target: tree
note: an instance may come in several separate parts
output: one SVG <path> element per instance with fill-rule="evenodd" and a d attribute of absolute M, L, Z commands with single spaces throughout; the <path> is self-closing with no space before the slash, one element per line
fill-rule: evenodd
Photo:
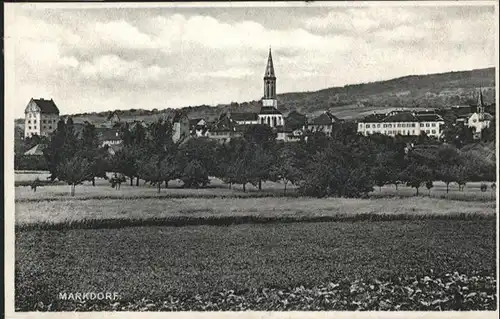
<path fill-rule="evenodd" d="M 178 153 L 178 162 L 182 164 L 179 168 L 180 173 L 184 171 L 185 167 L 189 162 L 194 160 L 198 161 L 200 165 L 204 167 L 204 168 L 210 176 L 214 176 L 219 175 L 219 162 L 218 145 L 216 141 L 208 138 L 194 138 L 188 140 L 183 144 L 179 146 Z"/>
<path fill-rule="evenodd" d="M 106 166 L 105 159 L 106 155 L 105 150 L 99 147 L 99 144 L 96 131 L 94 126 L 88 122 L 86 122 L 81 135 L 79 151 L 78 152 L 81 157 L 86 159 L 90 163 L 92 167 L 92 173 L 91 180 L 94 187 L 95 185 L 95 178 L 98 177 L 102 178 L 107 179 L 106 172 Z"/>
<path fill-rule="evenodd" d="M 243 138 L 255 149 L 255 153 L 252 157 L 254 168 L 253 166 L 255 180 L 253 182 L 258 185 L 258 189 L 262 190 L 262 182 L 268 180 L 270 177 L 270 171 L 273 160 L 273 155 L 276 148 L 276 133 L 272 128 L 267 125 L 261 124 L 251 125 L 244 131 Z"/>
<path fill-rule="evenodd" d="M 433 186 L 433 181 L 431 180 L 427 181 L 426 181 L 425 185 L 428 190 L 429 194 L 430 197 L 430 191 L 432 187 L 433 189 L 434 184 Z"/>
<path fill-rule="evenodd" d="M 425 165 L 421 164 L 416 161 L 414 161 L 409 163 L 409 164 L 403 172 L 403 179 L 407 186 L 411 187 L 416 189 L 416 195 L 419 196 L 419 189 L 425 181 L 433 181 L 433 173 L 431 169 Z"/>
<path fill-rule="evenodd" d="M 495 127 L 496 123 L 494 118 L 490 123 L 490 125 L 482 130 L 481 133 L 481 141 L 484 142 L 495 142 L 496 140 L 496 136 Z"/>
<path fill-rule="evenodd" d="M 301 174 L 300 167 L 299 169 L 296 153 L 294 147 L 295 144 L 288 143 L 279 149 L 277 158 L 272 165 L 270 175 L 272 180 L 279 180 L 283 181 L 284 185 L 284 194 L 286 194 L 287 186 L 288 183 L 296 184 L 300 180 Z"/>
<path fill-rule="evenodd" d="M 61 163 L 65 160 L 73 157 L 79 149 L 79 144 L 73 128 L 73 122 L 71 118 L 68 118 L 66 123 L 61 119 L 58 123 L 57 128 L 53 134 L 47 147 L 43 151 L 50 174 L 50 180 L 60 179 L 60 173 L 58 170 Z"/>
<path fill-rule="evenodd" d="M 114 173 L 114 175 L 109 179 L 109 183 L 110 181 L 112 187 L 118 190 L 119 189 L 120 189 L 122 183 L 126 182 L 126 177 L 121 174 Z"/>
<path fill-rule="evenodd" d="M 273 147 L 269 145 L 274 143 L 276 139 L 276 134 L 270 126 L 263 124 L 256 124 L 254 125 L 249 125 L 243 133 L 243 137 L 246 141 L 255 143 L 261 145 L 265 148 Z"/>
<path fill-rule="evenodd" d="M 345 145 L 338 142 L 331 141 L 324 150 L 318 151 L 312 158 L 304 173 L 304 179 L 299 187 L 299 192 L 305 195 L 320 197 L 328 196 L 345 197 L 360 197 L 365 196 L 372 191 L 374 183 L 371 170 L 375 160 L 375 151 L 372 143 L 367 140 L 360 139 L 349 145 Z"/>
<path fill-rule="evenodd" d="M 184 184 L 184 187 L 192 188 L 205 187 L 209 182 L 208 173 L 207 171 L 200 161 L 196 160 L 191 160 L 184 168 L 181 178 Z"/>
<path fill-rule="evenodd" d="M 87 159 L 81 158 L 77 156 L 73 156 L 72 158 L 66 159 L 59 163 L 57 169 L 58 175 L 58 179 L 65 182 L 71 186 L 71 196 L 75 195 L 75 186 L 81 184 L 85 181 L 90 179 L 92 175 L 92 166 Z"/>
<path fill-rule="evenodd" d="M 443 181 L 446 185 L 446 192 L 449 193 L 449 184 L 455 181 L 457 172 L 457 167 L 462 159 L 460 151 L 456 147 L 449 145 L 442 145 L 437 152 L 437 157 L 436 164 L 437 162 L 436 176 L 439 180 Z"/>
<path fill-rule="evenodd" d="M 270 179 L 272 166 L 274 162 L 274 158 L 270 151 L 266 149 L 262 146 L 257 144 L 251 144 L 249 145 L 253 152 L 247 156 L 251 157 L 249 159 L 249 165 L 251 165 L 249 172 L 251 171 L 250 180 L 253 185 L 257 185 L 258 189 L 261 190 L 262 188 L 262 182 Z"/>
<path fill-rule="evenodd" d="M 440 169 L 438 171 L 438 178 L 445 183 L 446 187 L 446 193 L 449 193 L 449 184 L 457 180 L 456 173 L 457 171 L 456 166 L 444 165 L 442 165 Z"/>
<path fill-rule="evenodd" d="M 376 165 L 372 170 L 372 175 L 376 185 L 378 186 L 380 191 L 381 191 L 382 186 L 386 185 L 388 182 L 389 170 L 386 166 L 380 165 Z"/>
<path fill-rule="evenodd" d="M 134 150 L 130 147 L 125 146 L 119 150 L 111 157 L 110 164 L 113 172 L 119 173 L 129 178 L 130 178 L 130 185 L 133 186 L 133 179 L 136 175 L 137 177 L 138 167 Z"/>
<path fill-rule="evenodd" d="M 459 188 L 459 191 L 463 191 L 465 186 L 469 179 L 471 175 L 471 170 L 467 167 L 463 165 L 459 165 L 455 166 L 455 179 L 454 181 L 458 184 Z"/>
<path fill-rule="evenodd" d="M 250 183 L 255 180 L 255 174 L 252 166 L 254 163 L 254 151 L 253 144 L 246 141 L 246 139 L 238 138 L 236 139 L 231 139 L 228 145 L 230 153 L 229 159 L 224 178 L 224 181 L 231 184 L 242 184 L 244 193 L 246 190 L 246 184 Z"/>
<path fill-rule="evenodd" d="M 171 154 L 170 156 L 166 156 L 162 158 L 158 155 L 143 159 L 138 162 L 138 173 L 139 177 L 148 182 L 152 184 L 157 186 L 158 193 L 160 193 L 162 183 L 165 183 L 166 189 L 168 186 L 168 182 L 177 176 L 177 169 L 175 161 L 175 155 Z"/>

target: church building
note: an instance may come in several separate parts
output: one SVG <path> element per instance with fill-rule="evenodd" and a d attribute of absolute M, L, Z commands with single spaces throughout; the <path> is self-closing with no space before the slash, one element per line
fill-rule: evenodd
<path fill-rule="evenodd" d="M 222 115 L 212 128 L 208 131 L 208 136 L 215 138 L 223 136 L 223 140 L 227 140 L 229 137 L 233 137 L 241 135 L 246 125 L 253 125 L 262 124 L 270 126 L 278 131 L 278 139 L 284 139 L 283 129 L 285 124 L 283 114 L 278 110 L 278 106 L 276 92 L 276 79 L 271 50 L 270 48 L 264 77 L 264 94 L 262 100 L 262 104 L 258 113 L 254 112 L 234 113 L 227 113 Z M 228 135 L 228 121 L 232 122 L 231 127 L 235 130 Z"/>

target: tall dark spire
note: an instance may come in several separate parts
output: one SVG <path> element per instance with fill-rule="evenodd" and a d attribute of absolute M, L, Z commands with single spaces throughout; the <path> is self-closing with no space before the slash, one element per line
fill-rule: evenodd
<path fill-rule="evenodd" d="M 477 105 L 479 107 L 483 107 L 484 105 L 483 97 L 482 92 L 482 86 L 479 90 L 478 100 Z"/>
<path fill-rule="evenodd" d="M 271 51 L 271 48 L 269 48 L 269 52 L 267 64 L 264 78 L 275 78 L 274 68 L 273 63 Z"/>
<path fill-rule="evenodd" d="M 273 61 L 272 59 L 271 48 L 269 48 L 269 52 L 267 64 L 265 73 L 264 78 L 264 94 L 263 99 L 266 100 L 265 106 L 270 106 L 277 107 L 276 92 L 276 77 L 274 71 Z"/>

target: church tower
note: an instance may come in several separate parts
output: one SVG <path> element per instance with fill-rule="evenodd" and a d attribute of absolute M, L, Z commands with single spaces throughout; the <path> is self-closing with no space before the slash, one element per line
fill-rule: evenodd
<path fill-rule="evenodd" d="M 276 86 L 276 77 L 274 72 L 273 59 L 272 61 L 271 47 L 269 53 L 267 64 L 264 77 L 264 94 L 262 102 L 264 107 L 272 107 L 277 109 Z"/>
<path fill-rule="evenodd" d="M 479 116 L 479 118 L 481 121 L 484 117 L 484 104 L 482 92 L 482 88 L 480 88 L 478 98 L 477 106 L 477 110 L 476 110 Z"/>

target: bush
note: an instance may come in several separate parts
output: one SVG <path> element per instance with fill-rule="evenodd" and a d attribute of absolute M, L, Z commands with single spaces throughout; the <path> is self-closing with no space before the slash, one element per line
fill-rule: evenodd
<path fill-rule="evenodd" d="M 487 185 L 484 183 L 483 182 L 480 186 L 481 191 L 484 192 L 487 190 Z"/>
<path fill-rule="evenodd" d="M 44 156 L 26 155 L 16 155 L 14 159 L 14 169 L 17 170 L 41 171 L 45 171 L 48 170 L 48 165 L 46 161 Z"/>

